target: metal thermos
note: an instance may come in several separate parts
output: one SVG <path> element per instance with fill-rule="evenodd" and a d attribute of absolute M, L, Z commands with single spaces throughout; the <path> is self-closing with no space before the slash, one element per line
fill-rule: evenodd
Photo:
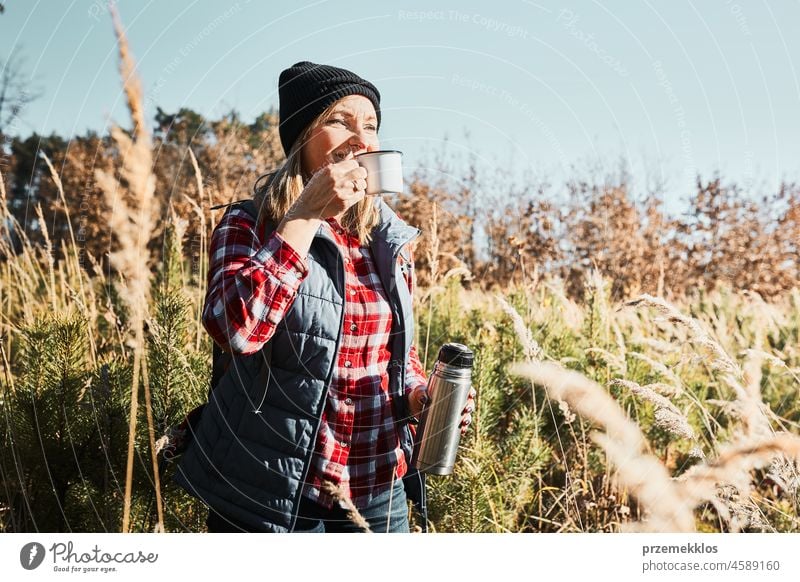
<path fill-rule="evenodd" d="M 471 377 L 474 355 L 470 349 L 460 343 L 447 343 L 441 347 L 438 357 L 428 381 L 428 402 L 423 410 L 417 432 L 412 465 L 420 471 L 428 474 L 449 475 L 453 470 L 460 439 L 460 423 L 463 409 L 466 405 L 471 386 Z"/>

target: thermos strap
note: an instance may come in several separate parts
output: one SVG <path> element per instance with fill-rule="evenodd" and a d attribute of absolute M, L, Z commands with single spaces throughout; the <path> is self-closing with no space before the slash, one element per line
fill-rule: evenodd
<path fill-rule="evenodd" d="M 428 527 L 427 501 L 426 488 L 426 475 L 411 467 L 410 468 L 403 478 L 403 482 L 407 498 L 411 500 L 416 508 L 422 519 L 421 528 L 423 533 L 428 533 Z"/>

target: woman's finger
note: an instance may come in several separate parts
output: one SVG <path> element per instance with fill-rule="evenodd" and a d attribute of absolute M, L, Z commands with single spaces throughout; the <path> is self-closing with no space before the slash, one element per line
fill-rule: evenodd
<path fill-rule="evenodd" d="M 352 159 L 348 159 L 333 163 L 332 166 L 343 174 L 346 175 L 351 172 L 355 171 L 359 168 L 363 169 L 356 160 Z"/>
<path fill-rule="evenodd" d="M 362 166 L 356 165 L 356 167 L 350 169 L 345 173 L 345 178 L 353 180 L 363 179 L 367 179 L 367 170 Z"/>
<path fill-rule="evenodd" d="M 418 417 L 424 407 L 428 402 L 428 396 L 427 389 L 423 386 L 416 388 L 409 394 L 409 403 L 412 415 Z"/>

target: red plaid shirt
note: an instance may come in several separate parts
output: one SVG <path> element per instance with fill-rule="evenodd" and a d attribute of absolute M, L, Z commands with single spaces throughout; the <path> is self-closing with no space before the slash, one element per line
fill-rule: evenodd
<path fill-rule="evenodd" d="M 368 248 L 344 231 L 333 218 L 322 222 L 321 228 L 329 229 L 345 261 L 345 314 L 340 349 L 324 409 L 304 494 L 329 508 L 334 501 L 319 489 L 323 479 L 340 484 L 357 507 L 363 507 L 376 494 L 407 473 L 407 461 L 400 445 L 388 383 L 389 341 L 392 319 L 389 303 Z M 210 245 L 209 286 L 203 313 L 203 322 L 208 332 L 223 349 L 244 354 L 256 353 L 271 338 L 277 325 L 290 308 L 307 273 L 307 264 L 276 231 L 264 240 L 255 230 L 255 219 L 245 212 L 235 208 L 226 213 L 214 231 Z M 406 378 L 406 394 L 426 381 L 416 349 L 412 346 Z M 413 282 L 409 270 L 405 281 L 413 294 Z"/>

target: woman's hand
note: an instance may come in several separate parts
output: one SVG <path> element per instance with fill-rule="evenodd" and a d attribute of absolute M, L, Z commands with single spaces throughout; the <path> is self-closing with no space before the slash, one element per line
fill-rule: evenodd
<path fill-rule="evenodd" d="M 422 410 L 429 400 L 426 385 L 419 385 L 412 390 L 408 397 L 410 413 L 419 421 Z M 468 428 L 472 421 L 472 414 L 475 409 L 475 403 L 476 391 L 474 387 L 470 389 L 466 405 L 462 411 L 461 421 L 460 424 L 462 437 L 467 432 Z"/>
<path fill-rule="evenodd" d="M 300 196 L 290 209 L 286 218 L 323 219 L 338 216 L 364 198 L 367 185 L 366 179 L 367 171 L 354 160 L 350 159 L 335 163 L 329 163 L 318 170 L 309 181 Z"/>
<path fill-rule="evenodd" d="M 461 434 L 462 436 L 467 433 L 468 428 L 472 421 L 472 414 L 475 409 L 475 403 L 476 391 L 474 387 L 471 387 L 466 404 L 462 412 L 462 416 L 460 425 L 461 429 Z"/>
<path fill-rule="evenodd" d="M 427 388 L 424 384 L 422 384 L 415 387 L 408 395 L 408 401 L 409 411 L 414 418 L 418 420 L 420 419 L 422 410 L 429 400 Z"/>

